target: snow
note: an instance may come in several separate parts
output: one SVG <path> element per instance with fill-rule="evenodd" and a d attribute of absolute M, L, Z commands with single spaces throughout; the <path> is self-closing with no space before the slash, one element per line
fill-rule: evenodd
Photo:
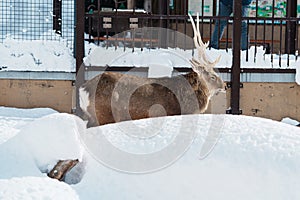
<path fill-rule="evenodd" d="M 296 68 L 296 72 L 295 81 L 299 86 L 300 84 L 300 64 L 298 63 Z"/>
<path fill-rule="evenodd" d="M 0 52 L 1 56 L 0 65 L 0 69 L 7 71 L 50 71 L 75 72 L 75 60 L 71 51 L 67 44 L 66 40 L 60 39 L 51 41 L 42 39 L 34 41 L 23 41 L 17 40 L 10 38 L 6 38 L 0 45 Z M 49 35 L 54 34 L 50 32 Z"/>
<path fill-rule="evenodd" d="M 281 122 L 283 122 L 287 124 L 294 125 L 295 126 L 300 125 L 300 121 L 299 123 L 297 120 L 292 119 L 288 117 L 286 117 L 282 119 Z"/>
<path fill-rule="evenodd" d="M 134 50 L 130 48 L 120 48 L 110 47 L 106 48 L 97 46 L 93 44 L 86 44 L 86 56 L 84 59 L 85 66 L 120 66 L 149 67 L 149 77 L 171 76 L 174 67 L 185 67 L 190 68 L 191 66 L 189 61 L 193 56 L 198 54 L 196 50 L 185 50 L 177 48 L 159 49 L 135 48 Z M 261 46 L 256 48 L 252 46 L 248 51 L 241 51 L 241 68 L 260 68 L 297 69 L 297 75 L 295 79 L 296 81 L 300 82 L 299 74 L 300 60 L 293 55 L 287 55 L 265 54 L 265 50 Z M 212 48 L 207 50 L 207 54 L 212 62 L 221 55 L 220 61 L 216 66 L 216 68 L 231 68 L 232 64 L 232 49 L 224 50 L 217 50 Z M 159 68 L 160 72 L 157 72 Z"/>
<path fill-rule="evenodd" d="M 70 72 L 75 72 L 75 60 L 68 44 L 67 40 L 62 39 L 56 35 L 51 31 L 44 33 L 40 40 L 30 41 L 22 41 L 7 37 L 0 45 L 0 52 L 2 56 L 0 62 L 0 71 L 37 71 Z M 149 67 L 149 76 L 154 78 L 162 75 L 161 69 L 164 70 L 163 75 L 170 76 L 174 67 L 191 67 L 189 61 L 193 55 L 193 50 L 173 49 L 174 48 L 165 49 L 143 49 L 135 48 L 134 51 L 129 48 L 124 49 L 111 47 L 107 48 L 97 46 L 93 44 L 86 43 L 86 55 L 84 62 L 86 66 L 126 66 Z M 296 82 L 300 83 L 299 72 L 300 61 L 295 59 L 295 55 L 283 55 L 280 57 L 277 55 L 265 54 L 262 46 L 258 47 L 255 55 L 255 48 L 252 46 L 248 53 L 248 59 L 246 62 L 246 51 L 242 51 L 241 64 L 242 68 L 265 68 L 296 69 Z M 232 64 L 232 51 L 210 49 L 206 51 L 211 60 L 215 60 L 221 54 L 221 59 L 216 68 L 229 68 Z M 45 40 L 50 37 L 53 37 L 53 41 Z M 289 66 L 286 64 L 289 58 Z M 278 64 L 281 59 L 281 65 Z M 272 56 L 273 62 L 270 61 Z M 159 67 L 160 71 L 156 71 Z"/>
<path fill-rule="evenodd" d="M 0 44 L 0 52 L 2 56 L 0 62 L 0 71 L 37 71 L 70 72 L 75 72 L 75 61 L 68 41 L 58 36 L 52 31 L 48 31 L 43 34 L 39 40 L 31 41 L 24 41 L 18 40 L 8 37 Z M 106 48 L 92 44 L 86 43 L 86 56 L 84 59 L 85 66 L 124 66 L 149 67 L 149 77 L 168 76 L 170 76 L 174 67 L 191 67 L 189 61 L 196 52 L 189 50 L 185 50 L 177 48 L 161 49 L 145 49 L 135 48 L 134 50 L 130 48 L 120 48 L 110 47 Z M 296 59 L 294 55 L 277 55 L 265 54 L 263 47 L 251 47 L 248 52 L 242 50 L 241 63 L 242 68 L 264 68 L 297 69 L 296 82 L 299 82 L 299 59 Z M 232 64 L 232 50 L 228 48 L 228 51 L 224 50 L 208 49 L 207 52 L 211 60 L 215 60 L 221 54 L 221 59 L 216 68 L 230 68 Z M 50 36 L 53 40 L 48 40 Z M 163 74 L 160 69 L 164 70 Z M 160 71 L 156 71 L 159 67 Z M 289 65 L 287 64 L 289 59 Z"/>
<path fill-rule="evenodd" d="M 0 199 L 131 199 L 269 199 L 299 199 L 300 175 L 299 167 L 300 163 L 300 128 L 280 122 L 256 117 L 225 115 L 193 115 L 165 117 L 124 122 L 86 129 L 83 121 L 75 116 L 46 109 L 36 109 L 24 110 L 12 108 L 0 108 L 1 121 L 0 126 L 0 137 L 5 134 L 7 139 L 0 144 Z M 71 170 L 66 178 L 71 185 L 48 178 L 45 173 L 51 169 L 57 160 L 79 158 L 81 165 Z M 171 147 L 167 154 L 162 151 Z M 120 151 L 110 151 L 114 148 Z M 79 177 L 78 181 L 71 180 Z M 127 158 L 133 159 L 130 163 Z M 139 165 L 130 165 L 135 162 Z M 174 159 L 168 160 L 172 155 Z M 140 133 L 143 137 L 137 137 Z M 179 141 L 187 141 L 185 144 Z M 14 133 L 9 132 L 14 129 Z M 187 145 L 182 148 L 182 144 Z M 176 151 L 181 148 L 180 152 Z"/>
<path fill-rule="evenodd" d="M 3 200 L 42 200 L 40 199 L 46 200 L 55 199 L 59 200 L 63 200 L 70 199 L 75 200 L 79 199 L 79 198 L 75 191 L 68 185 L 64 183 L 51 179 L 44 177 L 23 177 L 21 178 L 14 178 L 7 180 L 0 180 L 0 199 Z"/>
<path fill-rule="evenodd" d="M 158 49 L 136 48 L 134 50 L 130 48 L 120 48 L 110 47 L 106 48 L 97 46 L 92 44 L 86 44 L 86 55 L 84 62 L 86 66 L 103 66 L 107 65 L 114 66 L 124 66 L 147 67 L 151 67 L 152 64 L 157 64 L 167 66 L 170 68 L 177 67 L 191 67 L 188 61 L 192 58 L 193 54 L 197 55 L 197 51 L 179 49 L 179 48 Z M 300 65 L 299 58 L 297 61 L 294 55 L 280 55 L 265 54 L 265 50 L 260 46 L 256 48 L 253 46 L 247 51 L 241 51 L 241 64 L 242 68 L 279 68 L 283 69 L 288 68 L 295 68 Z M 212 48 L 207 50 L 210 60 L 216 60 L 220 54 L 222 58 L 216 67 L 221 68 L 230 68 L 232 64 L 232 49 L 228 49 L 228 51 L 222 49 L 218 50 Z M 289 66 L 286 64 L 289 58 Z M 281 65 L 279 65 L 279 61 L 281 58 Z M 246 60 L 248 54 L 248 60 Z M 104 55 L 106 56 L 99 56 Z"/>
<path fill-rule="evenodd" d="M 79 139 L 79 132 L 84 132 L 86 125 L 82 120 L 77 117 L 73 115 L 65 114 L 52 114 L 38 119 L 31 123 L 27 126 L 22 129 L 18 135 L 21 139 L 26 148 L 30 153 L 35 161 L 38 167 L 41 171 L 45 171 L 49 170 L 49 164 L 50 166 L 51 170 L 58 160 L 77 159 L 82 162 L 83 156 L 83 149 L 81 143 Z M 44 148 L 48 143 L 56 145 L 51 145 L 46 148 Z"/>
<path fill-rule="evenodd" d="M 59 113 L 49 108 L 23 109 L 0 107 L 0 199 L 80 199 L 84 200 L 103 199 L 148 200 L 159 199 L 281 199 L 298 200 L 300 196 L 300 128 L 290 125 L 297 123 L 291 119 L 285 118 L 281 122 L 255 117 L 224 115 L 194 115 L 166 117 L 125 122 L 86 129 L 86 123 L 76 116 L 64 113 Z M 30 71 L 75 72 L 75 60 L 72 53 L 72 42 L 57 36 L 52 30 L 48 31 L 52 24 L 51 6 L 45 6 L 43 16 L 45 21 L 44 29 L 37 33 L 34 41 L 18 40 L 20 32 L 1 36 L 0 51 L 0 71 Z M 177 49 L 138 49 L 109 47 L 105 48 L 86 43 L 86 56 L 83 60 L 87 66 L 126 66 L 149 67 L 149 77 L 171 76 L 173 67 L 190 67 L 189 61 L 197 51 Z M 296 69 L 295 81 L 300 85 L 300 61 L 292 55 L 275 55 L 265 54 L 264 49 L 251 47 L 250 52 L 242 51 L 241 64 L 243 68 L 265 68 Z M 64 179 L 65 183 L 48 178 L 46 174 L 53 168 L 57 161 L 63 159 L 77 159 L 81 162 L 69 172 Z M 217 67 L 232 67 L 232 51 L 209 49 L 208 53 L 212 61 L 221 55 L 221 60 Z M 64 38 L 73 36 L 73 12 L 65 12 L 62 34 Z M 24 23 L 20 28 L 23 34 L 30 36 L 30 23 Z M 67 9 L 67 5 L 74 7 L 73 0 L 63 2 L 63 9 Z M 4 21 L 0 19 L 1 24 L 9 24 L 12 19 Z M 84 98 L 80 102 L 87 106 L 89 102 Z M 24 12 L 19 5 L 16 12 Z M 26 13 L 34 12 L 33 8 Z M 247 52 L 249 57 L 246 62 Z"/>
<path fill-rule="evenodd" d="M 57 112 L 53 110 L 48 108 L 23 109 L 9 108 L 4 107 L 0 107 L 0 128 L 1 126 L 0 133 L 0 144 L 4 143 L 6 141 L 11 137 L 18 133 L 22 127 L 28 123 L 33 121 L 37 118 Z"/>

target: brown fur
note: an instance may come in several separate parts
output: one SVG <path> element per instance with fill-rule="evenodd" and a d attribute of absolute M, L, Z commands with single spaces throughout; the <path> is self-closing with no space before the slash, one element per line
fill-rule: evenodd
<path fill-rule="evenodd" d="M 197 14 L 197 28 L 195 25 L 193 18 L 190 16 L 194 33 L 194 43 L 198 51 L 198 59 L 191 58 L 191 63 L 193 72 L 183 75 L 170 78 L 145 78 L 117 73 L 107 72 L 97 76 L 82 86 L 79 90 L 82 92 L 83 98 L 80 98 L 83 105 L 80 105 L 84 112 L 86 118 L 89 121 L 88 126 L 94 126 L 134 119 L 140 119 L 144 118 L 171 115 L 202 113 L 206 110 L 211 97 L 220 90 L 224 89 L 224 83 L 215 72 L 213 68 L 219 60 L 220 56 L 215 62 L 210 62 L 205 53 L 208 44 L 202 43 L 199 27 L 199 18 Z M 86 100 L 87 92 L 89 101 Z"/>
<path fill-rule="evenodd" d="M 87 114 L 89 122 L 88 126 L 93 126 L 100 125 L 122 121 L 169 115 L 175 115 L 199 113 L 203 113 L 207 108 L 210 98 L 215 92 L 223 87 L 223 81 L 218 78 L 218 83 L 209 84 L 209 76 L 211 76 L 210 72 L 205 72 L 200 75 L 195 72 L 170 78 L 166 77 L 160 78 L 143 78 L 126 74 L 106 72 L 85 83 L 82 88 L 89 93 L 90 104 L 88 107 Z"/>
<path fill-rule="evenodd" d="M 59 180 L 62 180 L 67 172 L 71 170 L 79 161 L 77 160 L 59 160 L 57 164 L 54 167 L 48 174 L 49 177 L 52 178 Z"/>

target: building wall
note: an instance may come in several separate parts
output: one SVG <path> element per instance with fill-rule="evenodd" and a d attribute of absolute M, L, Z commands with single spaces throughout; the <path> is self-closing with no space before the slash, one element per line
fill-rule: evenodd
<path fill-rule="evenodd" d="M 0 82 L 0 106 L 4 106 L 24 108 L 49 107 L 61 112 L 71 113 L 72 109 L 75 104 L 74 92 L 74 88 L 72 85 L 72 81 L 26 80 L 2 80 Z M 244 115 L 263 117 L 276 120 L 280 120 L 285 117 L 290 117 L 300 121 L 300 86 L 295 83 L 258 83 L 243 83 L 243 88 L 241 88 L 240 103 L 240 107 Z M 212 98 L 206 113 L 224 114 L 226 113 L 226 109 L 230 107 L 230 90 L 227 90 L 226 93 L 220 93 Z"/>
<path fill-rule="evenodd" d="M 52 108 L 60 112 L 64 112 L 71 113 L 73 101 L 73 90 L 72 81 L 40 80 L 28 80 L 0 79 L 0 106 L 16 107 L 20 108 L 24 108 L 47 107 Z"/>
<path fill-rule="evenodd" d="M 280 120 L 284 117 L 290 117 L 296 119 L 300 122 L 300 86 L 295 83 L 244 83 L 244 88 L 241 89 L 241 99 L 240 97 L 241 105 L 241 109 L 243 110 L 243 114 L 252 116 L 256 116 L 274 119 L 275 120 Z"/>
<path fill-rule="evenodd" d="M 267 83 L 247 82 L 243 83 L 243 87 L 240 91 L 240 107 L 243 115 L 262 117 L 280 121 L 283 117 L 289 117 L 300 121 L 300 86 L 295 83 Z M 218 114 L 225 113 L 226 109 L 230 107 L 230 89 L 224 93 L 213 97 L 206 113 L 216 113 Z"/>

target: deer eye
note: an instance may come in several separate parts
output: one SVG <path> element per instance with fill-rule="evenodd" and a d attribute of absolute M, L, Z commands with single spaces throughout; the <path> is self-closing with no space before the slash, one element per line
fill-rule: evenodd
<path fill-rule="evenodd" d="M 216 76 L 212 76 L 210 77 L 212 81 L 215 81 L 216 80 Z"/>

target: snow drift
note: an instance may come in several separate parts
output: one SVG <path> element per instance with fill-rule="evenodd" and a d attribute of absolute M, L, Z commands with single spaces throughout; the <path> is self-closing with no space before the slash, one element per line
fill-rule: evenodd
<path fill-rule="evenodd" d="M 175 162 L 158 171 L 151 173 L 141 174 L 123 173 L 102 162 L 92 149 L 90 145 L 99 144 L 97 134 L 101 131 L 102 135 L 116 147 L 124 151 L 134 154 L 157 152 L 169 145 L 179 133 L 188 134 L 189 129 L 180 129 L 183 118 L 179 116 L 156 118 L 155 120 L 162 123 L 162 128 L 152 127 L 148 119 L 140 120 L 133 122 L 139 127 L 146 130 L 158 130 L 158 134 L 148 139 L 142 139 L 130 137 L 124 133 L 124 129 L 120 128 L 120 124 L 112 124 L 90 129 L 85 129 L 85 122 L 72 115 L 64 114 L 51 114 L 31 122 L 25 120 L 16 135 L 12 134 L 10 139 L 0 145 L 0 195 L 1 199 L 16 199 L 25 193 L 28 196 L 38 198 L 46 197 L 68 199 L 130 199 L 255 199 L 299 199 L 300 177 L 300 128 L 266 119 L 242 116 L 220 115 L 194 115 L 186 116 L 187 126 L 195 127 L 196 134 L 192 144 Z M 85 172 L 80 182 L 70 186 L 55 180 L 50 180 L 42 171 L 52 167 L 56 160 L 65 158 L 76 158 L 85 160 Z M 219 135 L 215 147 L 205 159 L 199 159 L 200 152 L 207 138 L 207 134 L 218 124 Z M 121 127 L 132 127 L 132 122 L 122 122 Z M 6 117 L 1 119 L 9 122 L 15 118 Z M 85 136 L 91 140 L 82 140 L 82 136 Z M 0 115 L 6 115 L 2 111 Z M 18 121 L 22 121 L 21 115 Z M 1 123 L 1 129 L 5 128 Z M 61 194 L 62 190 L 66 193 Z"/>

